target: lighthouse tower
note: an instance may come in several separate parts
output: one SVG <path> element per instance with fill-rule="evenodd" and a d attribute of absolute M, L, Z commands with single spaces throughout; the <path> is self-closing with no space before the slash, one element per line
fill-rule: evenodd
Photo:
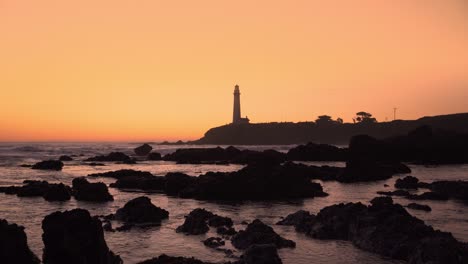
<path fill-rule="evenodd" d="M 241 116 L 240 97 L 240 92 L 239 85 L 235 85 L 234 94 L 234 100 L 233 115 L 233 119 L 232 124 L 242 124 L 249 123 L 249 120 L 246 116 L 246 118 L 242 118 Z"/>

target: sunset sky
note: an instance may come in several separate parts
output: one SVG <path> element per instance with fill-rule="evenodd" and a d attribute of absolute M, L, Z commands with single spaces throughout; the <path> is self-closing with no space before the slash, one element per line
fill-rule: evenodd
<path fill-rule="evenodd" d="M 0 0 L 0 141 L 125 141 L 197 139 L 209 128 L 229 123 L 232 118 L 232 93 L 236 83 L 240 85 L 243 116 L 247 115 L 254 123 L 276 121 L 309 121 L 324 113 L 349 122 L 357 111 L 369 111 L 380 121 L 393 118 L 393 107 L 397 107 L 397 118 L 413 119 L 428 115 L 468 112 L 468 1 L 464 0 L 306 0 L 302 1 L 246 0 L 229 1 L 215 0 L 160 1 L 154 0 L 81 0 L 77 1 L 49 0 Z"/>

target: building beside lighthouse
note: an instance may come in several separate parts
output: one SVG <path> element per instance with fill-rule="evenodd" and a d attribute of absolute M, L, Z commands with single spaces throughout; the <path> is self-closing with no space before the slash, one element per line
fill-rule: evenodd
<path fill-rule="evenodd" d="M 242 118 L 241 115 L 240 95 L 240 92 L 239 85 L 235 85 L 234 96 L 233 118 L 232 124 L 248 124 L 250 120 L 249 121 L 248 117 Z"/>

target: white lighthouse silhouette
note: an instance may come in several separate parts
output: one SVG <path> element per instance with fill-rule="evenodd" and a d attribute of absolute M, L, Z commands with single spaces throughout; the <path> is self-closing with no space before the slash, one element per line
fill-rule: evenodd
<path fill-rule="evenodd" d="M 233 115 L 233 119 L 232 124 L 245 124 L 249 123 L 250 119 L 249 121 L 248 117 L 244 118 L 241 117 L 240 95 L 240 93 L 239 84 L 238 86 L 236 83 L 234 93 L 234 102 Z"/>

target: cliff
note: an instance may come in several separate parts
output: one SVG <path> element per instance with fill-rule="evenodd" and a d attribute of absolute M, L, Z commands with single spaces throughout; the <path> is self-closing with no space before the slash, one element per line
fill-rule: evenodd
<path fill-rule="evenodd" d="M 425 117 L 415 120 L 397 120 L 389 122 L 373 123 L 347 123 L 341 124 L 333 122 L 323 124 L 317 124 L 314 122 L 307 122 L 293 123 L 289 122 L 281 123 L 267 123 L 230 125 L 226 125 L 210 129 L 205 133 L 204 137 L 190 143 L 197 144 L 238 145 L 263 145 L 286 144 L 301 144 L 309 142 L 332 144 L 347 144 L 352 136 L 360 134 L 366 134 L 379 139 L 405 134 L 418 127 L 424 125 L 429 125 L 436 131 L 451 131 L 461 133 L 468 133 L 468 113 L 444 115 L 429 117 Z"/>

